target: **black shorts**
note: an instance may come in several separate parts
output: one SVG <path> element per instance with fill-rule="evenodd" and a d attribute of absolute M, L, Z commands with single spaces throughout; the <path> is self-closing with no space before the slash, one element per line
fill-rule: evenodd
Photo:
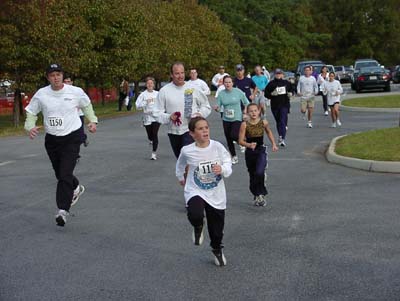
<path fill-rule="evenodd" d="M 340 102 L 336 102 L 332 105 L 329 105 L 330 108 L 333 108 L 336 104 L 340 104 Z"/>

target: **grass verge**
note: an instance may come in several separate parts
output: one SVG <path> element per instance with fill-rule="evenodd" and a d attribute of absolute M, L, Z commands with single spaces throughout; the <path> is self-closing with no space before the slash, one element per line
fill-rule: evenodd
<path fill-rule="evenodd" d="M 352 134 L 337 140 L 335 151 L 338 155 L 368 160 L 385 161 L 400 161 L 400 126 L 395 128 L 382 129 Z"/>
<path fill-rule="evenodd" d="M 13 115 L 0 115 L 0 137 L 25 135 L 24 125 L 25 117 L 22 117 L 20 123 L 18 127 L 13 126 Z M 105 118 L 117 117 L 134 114 L 136 109 L 133 106 L 132 111 L 121 111 L 121 112 L 117 110 L 118 106 L 118 102 L 111 102 L 104 105 L 100 104 L 94 104 L 93 106 L 96 114 L 100 121 Z M 38 119 L 37 125 L 42 125 L 43 123 L 41 114 Z"/>
<path fill-rule="evenodd" d="M 353 107 L 359 107 L 380 108 L 400 108 L 400 95 L 388 95 L 386 96 L 370 97 L 366 97 L 344 100 L 342 103 L 343 105 Z"/>

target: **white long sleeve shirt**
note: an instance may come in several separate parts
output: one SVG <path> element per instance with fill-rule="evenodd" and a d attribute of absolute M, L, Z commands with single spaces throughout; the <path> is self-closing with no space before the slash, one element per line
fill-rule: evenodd
<path fill-rule="evenodd" d="M 310 99 L 316 95 L 318 94 L 318 86 L 316 80 L 313 76 L 305 77 L 307 76 L 301 76 L 298 83 L 297 88 L 297 93 L 301 94 L 301 99 Z"/>
<path fill-rule="evenodd" d="M 207 202 L 208 204 L 217 209 L 226 209 L 226 192 L 223 178 L 231 176 L 232 168 L 231 158 L 229 153 L 222 144 L 214 140 L 210 140 L 210 144 L 204 148 L 197 147 L 195 142 L 183 147 L 176 164 L 176 175 L 179 181 L 184 180 L 184 174 L 187 164 L 189 168 L 184 189 L 184 196 L 186 205 L 191 198 L 195 196 L 199 196 Z M 222 174 L 218 176 L 212 172 L 212 164 L 218 163 L 222 168 Z"/>
<path fill-rule="evenodd" d="M 321 88 L 324 95 L 327 95 L 327 99 L 328 105 L 333 105 L 336 103 L 340 103 L 340 96 L 343 92 L 343 89 L 340 82 L 338 80 L 335 80 L 331 81 L 326 81 L 322 84 Z"/>
<path fill-rule="evenodd" d="M 150 93 L 148 90 L 144 90 L 138 97 L 135 104 L 137 109 L 143 109 L 143 124 L 145 125 L 149 125 L 153 122 L 154 122 L 158 121 L 152 116 L 158 94 L 159 92 L 154 90 Z"/>
<path fill-rule="evenodd" d="M 222 74 L 218 73 L 214 75 L 212 79 L 212 83 L 217 89 L 219 86 L 219 80 L 225 76 L 226 75 L 228 75 L 228 73 L 224 73 Z"/>
<path fill-rule="evenodd" d="M 64 84 L 63 88 L 59 90 L 53 90 L 50 85 L 49 85 L 38 90 L 33 96 L 29 104 L 25 109 L 29 113 L 35 116 L 41 111 L 43 115 L 43 122 L 46 133 L 57 136 L 65 136 L 78 129 L 81 127 L 82 123 L 79 116 L 79 109 L 85 108 L 91 104 L 90 100 L 86 93 L 79 87 Z M 97 118 L 95 118 L 90 122 L 97 122 Z"/>
<path fill-rule="evenodd" d="M 187 83 L 191 86 L 198 89 L 203 92 L 207 96 L 211 94 L 211 93 L 210 89 L 205 81 L 201 79 L 198 79 L 194 80 L 189 80 Z"/>
<path fill-rule="evenodd" d="M 172 82 L 160 89 L 156 102 L 156 105 L 153 111 L 153 116 L 159 123 L 168 124 L 168 133 L 178 135 L 182 135 L 188 131 L 188 122 L 192 116 L 198 114 L 205 118 L 207 118 L 211 112 L 211 108 L 207 96 L 197 89 L 190 86 L 186 83 L 182 86 L 177 86 Z M 178 125 L 174 124 L 170 118 L 171 114 L 180 111 L 182 124 Z"/>

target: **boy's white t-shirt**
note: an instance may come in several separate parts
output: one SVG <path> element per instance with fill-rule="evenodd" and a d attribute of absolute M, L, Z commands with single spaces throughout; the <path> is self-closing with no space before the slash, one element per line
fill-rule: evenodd
<path fill-rule="evenodd" d="M 143 120 L 143 124 L 145 125 L 149 125 L 153 122 L 156 122 L 156 120 L 152 115 L 155 105 L 158 94 L 158 91 L 153 90 L 152 93 L 145 89 L 138 97 L 135 104 L 136 104 L 136 108 L 138 109 L 142 108 L 144 113 Z"/>
<path fill-rule="evenodd" d="M 64 84 L 63 88 L 57 91 L 52 89 L 50 85 L 40 89 L 34 94 L 29 104 L 24 110 L 36 116 L 41 111 L 43 115 L 43 121 L 46 133 L 57 136 L 65 136 L 78 129 L 81 127 L 82 123 L 79 117 L 79 109 L 90 105 L 90 100 L 86 93 L 79 87 Z"/>
<path fill-rule="evenodd" d="M 176 164 L 176 176 L 180 181 L 184 179 L 184 175 L 186 164 L 189 168 L 184 191 L 184 196 L 186 204 L 193 196 L 199 196 L 207 202 L 208 204 L 217 209 L 226 209 L 226 192 L 223 177 L 229 177 L 232 172 L 232 166 L 231 157 L 229 153 L 222 144 L 211 139 L 209 146 L 202 148 L 196 146 L 196 142 L 182 148 L 181 153 Z M 220 176 L 216 176 L 211 170 L 213 164 L 218 163 L 222 168 L 222 173 Z"/>

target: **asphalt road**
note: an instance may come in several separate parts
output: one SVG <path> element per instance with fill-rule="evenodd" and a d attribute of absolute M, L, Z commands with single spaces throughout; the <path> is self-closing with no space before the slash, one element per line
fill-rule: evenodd
<path fill-rule="evenodd" d="M 399 114 L 342 112 L 342 128 L 331 129 L 329 118 L 323 116 L 321 102 L 317 103 L 313 129 L 308 129 L 300 116 L 298 101 L 293 101 L 286 148 L 270 155 L 268 176 L 269 202 L 267 208 L 253 207 L 248 187 L 248 177 L 242 153 L 231 177 L 226 180 L 228 199 L 224 242 L 228 266 L 221 268 L 214 266 L 208 238 L 201 247 L 192 246 L 191 227 L 185 215 L 183 192 L 174 175 L 175 161 L 163 126 L 160 132 L 159 161 L 149 161 L 150 151 L 139 115 L 101 121 L 96 135 L 90 135 L 90 146 L 83 149 L 76 173 L 87 190 L 72 211 L 65 228 L 56 227 L 54 219 L 56 181 L 44 148 L 44 135 L 33 141 L 26 137 L 0 138 L 0 300 L 400 300 L 400 294 L 400 187 L 400 175 L 372 173 L 329 164 L 323 155 L 332 137 L 348 133 L 398 125 Z M 224 143 L 219 115 L 214 112 L 210 118 L 212 137 Z"/>

